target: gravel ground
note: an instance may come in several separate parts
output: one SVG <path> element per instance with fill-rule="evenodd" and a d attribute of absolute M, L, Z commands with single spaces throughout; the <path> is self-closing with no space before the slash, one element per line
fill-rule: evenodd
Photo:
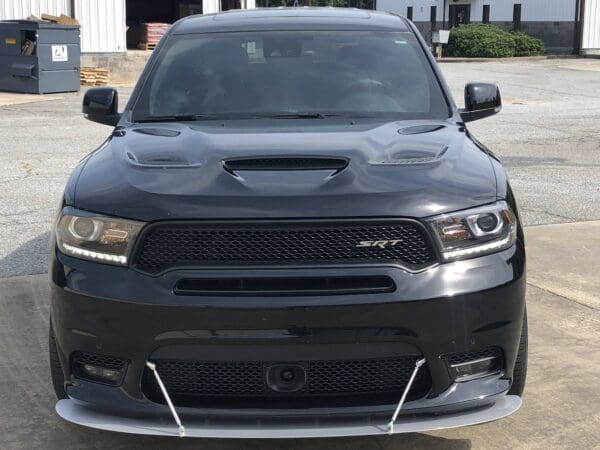
<path fill-rule="evenodd" d="M 446 63 L 442 68 L 458 102 L 462 104 L 462 87 L 471 79 L 499 82 L 506 106 L 500 115 L 472 124 L 470 128 L 477 138 L 501 156 L 507 168 L 522 209 L 523 219 L 527 225 L 582 221 L 600 219 L 600 60 L 566 60 L 507 61 L 476 63 Z M 45 272 L 50 227 L 67 177 L 78 161 L 102 142 L 109 133 L 109 128 L 86 121 L 79 112 L 83 93 L 46 96 L 40 102 L 9 104 L 20 96 L 3 93 L 0 103 L 0 277 L 4 277 Z M 122 102 L 131 93 L 131 88 L 120 88 Z"/>

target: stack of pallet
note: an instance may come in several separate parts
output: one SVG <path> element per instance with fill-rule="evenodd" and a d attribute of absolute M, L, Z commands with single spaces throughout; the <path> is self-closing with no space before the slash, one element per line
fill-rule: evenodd
<path fill-rule="evenodd" d="M 163 36 L 168 30 L 171 24 L 161 23 L 143 23 L 141 30 L 140 43 L 138 44 L 138 48 L 144 50 L 153 50 Z"/>
<path fill-rule="evenodd" d="M 82 86 L 106 86 L 108 83 L 108 69 L 95 68 L 89 67 L 82 67 L 80 71 L 80 81 Z"/>
<path fill-rule="evenodd" d="M 42 14 L 41 19 L 33 15 L 31 15 L 26 19 L 30 21 L 41 22 L 47 22 L 54 23 L 62 25 L 79 25 L 79 22 L 75 19 L 70 17 L 63 14 L 56 16 L 48 14 Z"/>

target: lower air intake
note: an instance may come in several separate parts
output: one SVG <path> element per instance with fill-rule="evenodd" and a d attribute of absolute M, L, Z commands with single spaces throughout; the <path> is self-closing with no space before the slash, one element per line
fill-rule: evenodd
<path fill-rule="evenodd" d="M 238 406 L 249 406 L 267 401 L 269 406 L 293 407 L 298 406 L 333 406 L 337 404 L 395 403 L 404 390 L 420 356 L 410 356 L 369 359 L 308 361 L 294 362 L 236 361 L 202 361 L 161 359 L 153 361 L 169 393 L 177 406 L 206 407 L 233 403 Z M 284 376 L 287 367 L 302 371 L 302 385 L 296 385 L 293 392 L 282 392 L 271 388 L 268 379 L 274 367 L 277 371 L 280 367 Z M 431 386 L 431 378 L 425 365 L 411 389 L 410 399 L 420 398 L 428 392 Z M 143 389 L 147 397 L 156 402 L 164 402 L 155 382 L 150 373 L 145 373 Z"/>

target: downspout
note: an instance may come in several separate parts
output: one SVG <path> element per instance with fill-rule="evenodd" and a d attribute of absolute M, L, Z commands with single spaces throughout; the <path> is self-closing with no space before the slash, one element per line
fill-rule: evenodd
<path fill-rule="evenodd" d="M 585 0 L 577 0 L 576 9 L 576 21 L 575 25 L 574 48 L 574 54 L 577 55 L 581 53 L 583 40 L 583 34 L 585 15 Z"/>
<path fill-rule="evenodd" d="M 446 28 L 446 0 L 443 0 L 443 20 L 442 29 L 445 30 Z"/>
<path fill-rule="evenodd" d="M 70 17 L 74 19 L 76 19 L 75 8 L 75 0 L 70 0 Z"/>

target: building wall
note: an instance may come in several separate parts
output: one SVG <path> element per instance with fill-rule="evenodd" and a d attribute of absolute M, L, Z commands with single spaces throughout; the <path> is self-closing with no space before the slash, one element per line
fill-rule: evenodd
<path fill-rule="evenodd" d="M 75 0 L 75 17 L 81 24 L 81 52 L 126 52 L 125 35 L 125 0 Z M 0 20 L 14 20 L 25 19 L 32 14 L 38 17 L 45 13 L 58 16 L 62 14 L 72 16 L 71 0 L 0 0 Z"/>
<path fill-rule="evenodd" d="M 600 54 L 600 0 L 586 0 L 585 6 L 582 39 L 582 43 L 581 48 L 584 53 L 589 53 Z"/>
<path fill-rule="evenodd" d="M 513 5 L 519 2 L 522 6 L 522 21 L 546 22 L 563 21 L 572 22 L 575 18 L 576 0 L 461 0 L 457 2 L 446 0 L 446 21 L 448 17 L 449 5 L 467 4 L 471 5 L 471 22 L 481 22 L 483 13 L 483 5 L 490 5 L 490 20 L 500 22 L 513 20 Z M 377 9 L 396 13 L 405 16 L 409 5 L 413 7 L 413 22 L 430 21 L 430 6 L 437 6 L 437 18 L 441 25 L 443 18 L 443 0 L 377 0 Z"/>
<path fill-rule="evenodd" d="M 11 20 L 24 19 L 31 15 L 34 15 L 40 17 L 42 13 L 45 13 L 53 15 L 59 15 L 63 14 L 67 15 L 71 14 L 69 0 L 0 0 L 0 20 Z"/>
<path fill-rule="evenodd" d="M 110 53 L 124 52 L 127 50 L 126 45 L 125 0 L 75 0 L 75 16 L 81 25 L 81 44 L 82 52 L 91 53 L 106 52 Z"/>
<path fill-rule="evenodd" d="M 517 3 L 521 3 L 521 31 L 543 40 L 549 53 L 569 53 L 573 51 L 575 31 L 576 0 L 461 0 L 457 2 L 446 0 L 445 20 L 448 25 L 449 5 L 471 4 L 471 22 L 481 22 L 483 17 L 483 5 L 490 5 L 490 22 L 509 31 L 513 30 L 513 6 Z M 444 17 L 443 0 L 377 0 L 377 9 L 392 12 L 406 16 L 408 7 L 413 6 L 413 20 L 423 35 L 428 41 L 431 37 L 430 6 L 437 6 L 437 27 L 442 28 Z M 594 2 L 600 2 L 600 0 L 587 0 Z"/>

